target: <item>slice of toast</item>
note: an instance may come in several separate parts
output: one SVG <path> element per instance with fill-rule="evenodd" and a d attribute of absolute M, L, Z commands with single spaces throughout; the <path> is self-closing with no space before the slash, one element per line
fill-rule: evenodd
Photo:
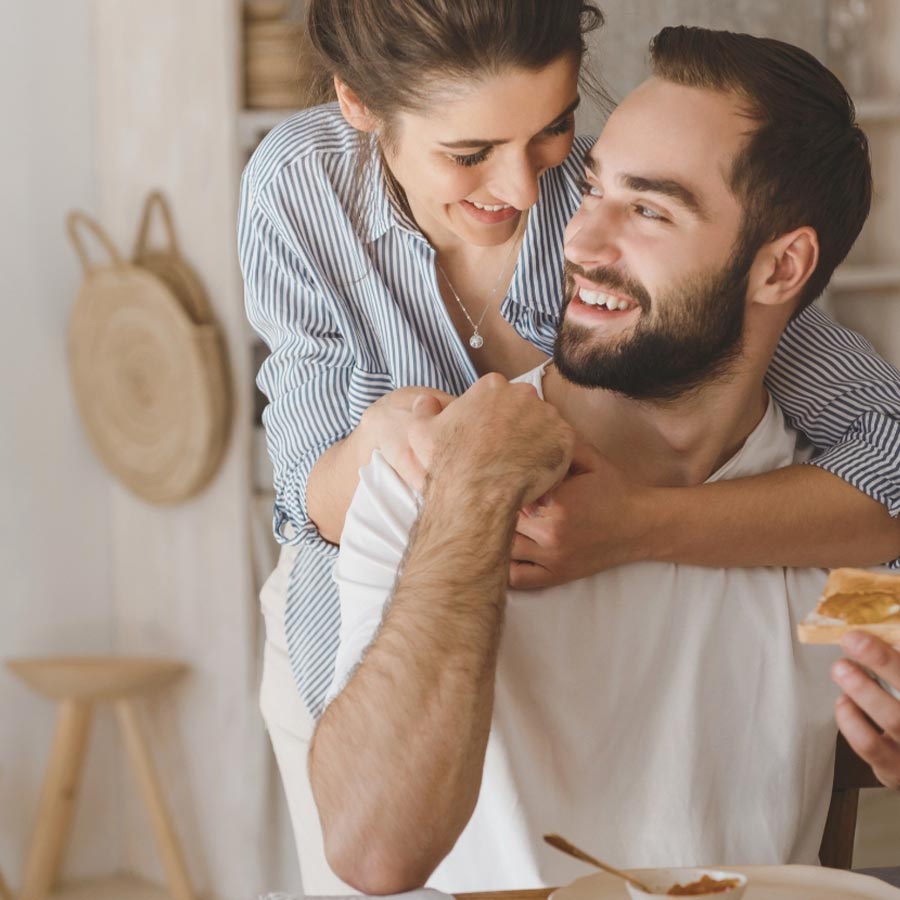
<path fill-rule="evenodd" d="M 871 633 L 894 645 L 900 645 L 900 575 L 891 575 L 850 568 L 844 568 L 831 571 L 817 606 L 798 627 L 798 637 L 802 643 L 837 644 L 845 633 L 852 630 L 859 630 Z"/>

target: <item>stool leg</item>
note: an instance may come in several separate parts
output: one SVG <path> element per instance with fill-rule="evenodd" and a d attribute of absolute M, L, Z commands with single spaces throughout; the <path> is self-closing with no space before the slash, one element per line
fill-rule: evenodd
<path fill-rule="evenodd" d="M 38 810 L 38 817 L 28 853 L 23 883 L 18 900 L 42 900 L 55 884 L 67 840 L 76 801 L 91 719 L 92 708 L 90 703 L 68 700 L 60 703 L 55 734 Z"/>
<path fill-rule="evenodd" d="M 134 704 L 129 700 L 116 701 L 116 712 L 125 742 L 127 751 L 134 768 L 144 800 L 150 814 L 152 826 L 165 870 L 170 893 L 177 900 L 196 900 L 188 875 L 183 855 L 168 812 L 149 751 L 140 726 Z"/>

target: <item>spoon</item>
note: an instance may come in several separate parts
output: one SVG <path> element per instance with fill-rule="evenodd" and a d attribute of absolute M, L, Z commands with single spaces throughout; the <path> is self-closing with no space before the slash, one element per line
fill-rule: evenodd
<path fill-rule="evenodd" d="M 633 876 L 606 863 L 602 862 L 569 842 L 557 834 L 545 834 L 543 837 L 545 842 L 557 849 L 575 858 L 593 865 L 632 884 L 640 890 L 648 894 L 653 894 L 654 890 Z"/>

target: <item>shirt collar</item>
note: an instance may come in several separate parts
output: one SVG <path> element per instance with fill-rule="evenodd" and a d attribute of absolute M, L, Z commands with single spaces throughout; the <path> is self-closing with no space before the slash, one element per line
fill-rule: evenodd
<path fill-rule="evenodd" d="M 413 220 L 391 197 L 382 156 L 374 146 L 371 155 L 366 165 L 365 178 L 365 188 L 370 200 L 370 205 L 365 211 L 364 229 L 366 233 L 364 238 L 367 243 L 373 243 L 383 236 L 392 228 L 399 228 L 423 240 L 424 236 Z"/>

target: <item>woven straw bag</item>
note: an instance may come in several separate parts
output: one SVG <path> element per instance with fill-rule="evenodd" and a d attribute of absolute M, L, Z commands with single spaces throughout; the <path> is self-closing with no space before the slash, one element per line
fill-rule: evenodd
<path fill-rule="evenodd" d="M 154 193 L 146 199 L 133 262 L 124 261 L 99 224 L 78 210 L 67 217 L 68 231 L 86 274 L 71 315 L 68 340 L 70 371 L 77 405 L 94 450 L 111 472 L 133 493 L 155 504 L 174 504 L 190 498 L 210 481 L 221 461 L 227 442 L 231 408 L 227 356 L 203 287 L 178 250 L 170 213 L 162 194 Z M 147 244 L 153 210 L 160 213 L 169 245 L 153 250 Z M 91 233 L 109 258 L 102 264 L 91 262 L 83 240 L 85 230 Z"/>

